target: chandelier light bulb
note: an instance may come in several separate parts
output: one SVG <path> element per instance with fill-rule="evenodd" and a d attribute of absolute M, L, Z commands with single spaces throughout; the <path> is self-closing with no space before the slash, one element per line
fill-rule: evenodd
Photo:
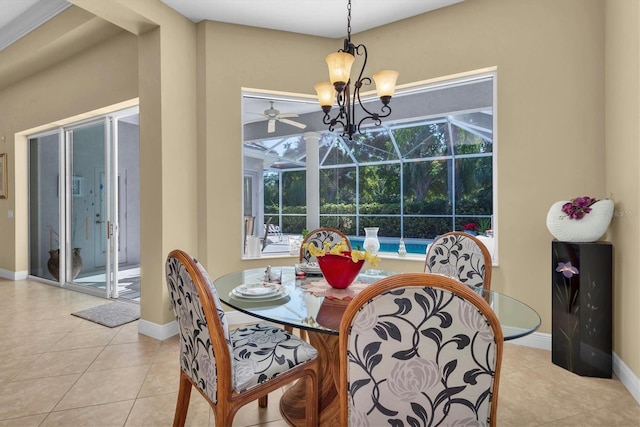
<path fill-rule="evenodd" d="M 327 55 L 326 60 L 328 66 L 330 79 L 331 83 L 338 88 L 338 84 L 342 89 L 350 79 L 351 68 L 355 60 L 354 56 L 348 53 L 342 52 L 335 52 Z"/>
<path fill-rule="evenodd" d="M 314 87 L 318 97 L 318 101 L 321 107 L 327 107 L 331 108 L 334 102 L 335 96 L 335 92 L 334 85 L 330 82 L 327 81 L 318 83 Z"/>
<path fill-rule="evenodd" d="M 389 97 L 389 99 L 394 95 L 395 91 L 396 81 L 398 77 L 399 73 L 394 70 L 383 70 L 373 74 L 373 79 L 375 83 L 376 87 L 376 92 L 380 98 Z"/>

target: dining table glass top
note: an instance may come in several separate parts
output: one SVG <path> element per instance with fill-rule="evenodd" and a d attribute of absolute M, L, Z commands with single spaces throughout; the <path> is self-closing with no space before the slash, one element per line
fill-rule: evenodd
<path fill-rule="evenodd" d="M 295 276 L 294 267 L 275 267 L 271 269 L 282 279 L 277 292 L 262 292 L 258 294 L 250 287 L 265 282 L 265 269 L 261 268 L 244 270 L 222 276 L 214 281 L 214 285 L 222 302 L 239 311 L 267 321 L 311 331 L 337 335 L 342 315 L 350 300 L 348 295 L 343 299 L 323 296 L 319 288 L 327 286 L 321 275 L 311 275 L 301 278 Z M 532 333 L 540 327 L 541 319 L 537 312 L 523 302 L 495 291 L 475 290 L 486 300 L 495 312 L 501 324 L 505 340 L 515 339 Z M 399 273 L 376 270 L 375 272 L 363 271 L 346 291 L 354 293 L 384 277 Z"/>

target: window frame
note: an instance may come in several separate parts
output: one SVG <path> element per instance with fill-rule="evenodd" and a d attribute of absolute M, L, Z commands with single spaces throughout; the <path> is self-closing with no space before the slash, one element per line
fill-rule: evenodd
<path fill-rule="evenodd" d="M 441 78 L 416 82 L 398 87 L 394 99 L 403 96 L 419 93 L 427 93 L 456 86 L 467 85 L 471 83 L 490 80 L 492 85 L 491 120 L 491 135 L 492 145 L 490 154 L 480 154 L 484 156 L 492 156 L 492 202 L 491 222 L 493 234 L 493 244 L 492 253 L 494 265 L 498 265 L 498 253 L 497 249 L 498 233 L 498 170 L 497 166 L 498 152 L 497 118 L 498 114 L 497 105 L 497 68 L 488 68 L 481 70 L 477 70 L 452 76 L 446 76 Z M 355 200 L 356 212 L 352 214 L 342 213 L 328 214 L 335 216 L 354 217 L 356 235 L 361 234 L 356 231 L 362 228 L 360 224 L 361 214 L 359 210 L 359 197 Z M 258 91 L 250 89 L 243 89 L 243 96 L 261 96 L 265 98 L 273 99 L 275 93 L 270 91 Z M 283 213 L 282 197 L 280 197 L 279 215 L 271 220 L 282 227 L 284 219 L 291 214 Z M 453 146 L 451 146 L 451 152 L 442 159 L 449 159 L 453 163 L 458 159 L 477 156 L 477 154 L 465 155 L 454 154 Z M 282 174 L 288 171 L 305 170 L 307 167 L 293 167 L 280 170 L 280 184 L 282 184 Z M 381 165 L 390 162 L 384 161 L 378 162 L 364 162 L 356 166 L 357 169 L 371 165 Z M 401 196 L 399 216 L 405 216 L 404 205 L 405 198 Z M 282 102 L 286 99 L 295 99 L 294 94 L 280 95 Z M 459 115 L 474 109 L 462 110 L 451 112 Z M 397 126 L 403 122 L 408 122 L 409 118 L 401 121 L 394 121 L 392 125 Z M 321 164 L 319 168 L 320 170 L 336 167 Z M 308 102 L 310 97 L 303 94 L 303 102 Z M 401 160 L 391 163 L 399 163 L 401 169 L 405 163 Z M 321 154 L 319 162 L 323 163 L 324 159 Z M 337 167 L 351 167 L 343 164 Z M 356 187 L 359 181 L 359 177 L 356 177 Z M 434 118 L 443 116 L 434 114 Z M 244 144 L 244 129 L 243 125 L 243 146 Z M 320 217 L 328 215 L 324 212 Z M 414 159 L 406 159 L 410 162 Z M 356 195 L 360 191 L 356 189 Z M 391 105 L 393 109 L 393 99 Z M 388 255 L 392 253 L 384 253 Z"/>

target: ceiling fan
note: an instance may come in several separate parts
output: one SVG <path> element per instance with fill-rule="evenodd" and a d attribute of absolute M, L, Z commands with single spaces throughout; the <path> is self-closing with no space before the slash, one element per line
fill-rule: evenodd
<path fill-rule="evenodd" d="M 269 134 L 275 132 L 275 125 L 276 121 L 300 128 L 305 130 L 306 125 L 302 123 L 295 121 L 289 119 L 300 116 L 294 113 L 282 113 L 278 110 L 274 108 L 274 101 L 270 101 L 270 108 L 266 109 L 262 114 L 258 113 L 250 113 L 253 114 L 258 114 L 264 116 L 268 120 L 268 124 L 267 129 Z"/>

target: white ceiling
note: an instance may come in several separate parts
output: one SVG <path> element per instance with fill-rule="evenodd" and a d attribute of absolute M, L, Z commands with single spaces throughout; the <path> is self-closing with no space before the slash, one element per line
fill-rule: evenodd
<path fill-rule="evenodd" d="M 2 50 L 65 9 L 71 5 L 65 0 L 0 0 L 0 50 Z"/>
<path fill-rule="evenodd" d="M 210 20 L 333 38 L 346 37 L 347 15 L 347 0 L 161 0 L 166 4 L 193 21 Z M 0 0 L 0 51 L 71 5 L 65 0 Z M 441 8 L 465 0 L 352 0 L 352 34 Z"/>
<path fill-rule="evenodd" d="M 346 36 L 347 28 L 347 0 L 161 0 L 165 3 L 193 21 L 210 20 L 326 37 L 337 38 Z M 351 25 L 353 34 L 463 1 L 464 0 L 352 0 L 352 18 Z"/>

